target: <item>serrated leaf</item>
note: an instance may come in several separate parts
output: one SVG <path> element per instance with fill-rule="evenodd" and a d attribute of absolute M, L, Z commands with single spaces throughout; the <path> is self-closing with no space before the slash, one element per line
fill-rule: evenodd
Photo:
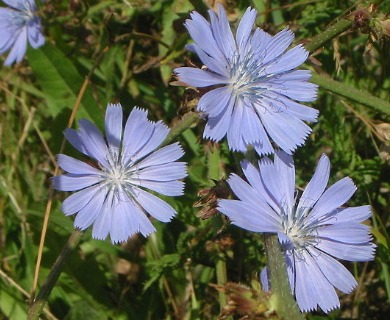
<path fill-rule="evenodd" d="M 163 256 L 158 260 L 147 262 L 148 269 L 150 270 L 150 277 L 151 277 L 144 285 L 143 291 L 144 290 L 145 291 L 157 280 L 164 274 L 166 274 L 167 271 L 171 270 L 179 264 L 180 260 L 180 255 L 176 254 L 167 254 Z"/>

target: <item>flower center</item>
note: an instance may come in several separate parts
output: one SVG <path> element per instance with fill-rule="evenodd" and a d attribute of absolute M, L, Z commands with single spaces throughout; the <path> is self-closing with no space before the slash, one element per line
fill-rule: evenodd
<path fill-rule="evenodd" d="M 283 225 L 284 233 L 287 235 L 295 249 L 302 249 L 310 245 L 312 245 L 315 238 L 313 235 L 313 228 L 305 225 L 305 218 L 307 214 L 307 209 L 300 209 L 301 212 L 297 212 L 293 208 L 289 214 L 285 213 L 283 209 L 284 215 L 284 221 Z"/>
<path fill-rule="evenodd" d="M 293 225 L 293 226 L 287 229 L 286 232 L 287 235 L 290 239 L 294 245 L 295 249 L 296 248 L 304 247 L 306 242 L 306 238 L 304 234 L 301 231 L 300 227 L 296 225 Z"/>
<path fill-rule="evenodd" d="M 231 69 L 230 70 L 230 85 L 233 90 L 238 96 L 251 98 L 252 97 L 258 99 L 261 94 L 267 89 L 261 86 L 261 81 L 264 76 L 262 73 L 263 69 L 260 63 L 255 59 L 252 51 L 250 51 L 244 56 L 237 52 L 234 54 L 233 58 L 230 62 Z"/>
<path fill-rule="evenodd" d="M 136 181 L 138 181 L 136 174 L 137 170 L 137 166 L 130 160 L 126 163 L 122 163 L 122 156 L 119 150 L 115 150 L 111 148 L 108 156 L 107 157 L 109 167 L 102 167 L 103 175 L 103 180 L 105 184 L 111 191 L 116 192 L 122 190 L 132 193 L 134 191 L 132 187 L 133 183 L 137 184 Z"/>
<path fill-rule="evenodd" d="M 115 186 L 118 186 L 124 183 L 124 180 L 125 176 L 123 171 L 121 167 L 116 166 L 112 168 L 112 170 L 108 173 L 107 177 L 109 181 L 110 179 L 111 184 Z"/>
<path fill-rule="evenodd" d="M 13 11 L 11 14 L 10 20 L 15 26 L 20 27 L 21 27 L 29 23 L 29 21 L 33 20 L 35 17 L 34 18 L 34 14 L 32 11 L 26 10 L 21 11 L 11 10 Z"/>

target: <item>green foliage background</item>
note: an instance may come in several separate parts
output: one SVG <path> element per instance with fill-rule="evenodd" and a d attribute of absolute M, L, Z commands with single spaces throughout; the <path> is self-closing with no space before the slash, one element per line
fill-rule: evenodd
<path fill-rule="evenodd" d="M 45 46 L 37 50 L 30 49 L 24 62 L 10 68 L 0 66 L 0 319 L 25 319 L 28 311 L 28 295 L 32 288 L 38 249 L 50 184 L 55 168 L 55 156 L 60 150 L 63 139 L 62 131 L 66 128 L 84 81 L 89 81 L 76 114 L 76 119 L 88 118 L 102 129 L 106 103 L 121 102 L 127 115 L 135 105 L 148 109 L 151 118 L 173 125 L 196 104 L 192 91 L 171 85 L 173 68 L 191 63 L 200 64 L 196 57 L 183 49 L 190 39 L 182 24 L 192 10 L 203 12 L 214 5 L 213 1 L 191 0 L 130 0 L 126 1 L 104 0 L 64 0 L 42 2 L 40 9 L 46 40 Z M 227 280 L 255 287 L 265 259 L 261 236 L 233 227 L 219 214 L 205 220 L 198 218 L 199 208 L 193 206 L 198 200 L 197 191 L 214 185 L 213 180 L 227 178 L 230 172 L 236 171 L 239 156 L 229 152 L 225 142 L 215 145 L 201 139 L 204 125 L 201 121 L 192 125 L 178 137 L 185 150 L 189 168 L 184 197 L 167 200 L 179 213 L 169 225 L 153 221 L 158 231 L 147 239 L 137 235 L 121 245 L 92 240 L 90 232 L 86 232 L 78 249 L 73 253 L 48 301 L 49 313 L 42 316 L 49 319 L 216 319 L 220 312 L 218 291 L 211 284 L 217 284 L 216 271 L 220 260 L 226 265 Z M 295 159 L 299 186 L 304 187 L 311 175 L 322 152 L 330 157 L 332 165 L 331 182 L 349 175 L 359 188 L 349 205 L 371 204 L 373 212 L 371 223 L 375 242 L 378 246 L 375 260 L 369 263 L 345 264 L 360 282 L 358 287 L 351 295 L 341 295 L 341 309 L 326 315 L 320 312 L 309 314 L 308 319 L 383 319 L 390 315 L 389 227 L 390 177 L 389 159 L 390 133 L 389 110 L 378 110 L 332 92 L 331 88 L 320 88 L 318 100 L 311 104 L 321 112 L 306 145 L 296 152 Z M 389 37 L 370 28 L 353 23 L 349 29 L 314 52 L 304 67 L 387 101 L 390 95 L 390 80 Z M 296 33 L 295 43 L 306 43 L 342 18 L 354 19 L 353 10 L 368 10 L 370 3 L 364 1 L 338 0 L 276 0 L 242 1 L 223 1 L 234 26 L 248 6 L 254 6 L 259 12 L 256 24 L 272 34 L 288 26 Z M 72 218 L 65 217 L 60 210 L 60 205 L 66 194 L 55 191 L 39 276 L 38 287 L 42 284 L 56 258 L 73 230 Z M 371 13 L 370 18 L 382 18 L 390 11 L 390 2 L 382 1 Z M 76 151 L 66 144 L 65 153 L 81 158 Z"/>

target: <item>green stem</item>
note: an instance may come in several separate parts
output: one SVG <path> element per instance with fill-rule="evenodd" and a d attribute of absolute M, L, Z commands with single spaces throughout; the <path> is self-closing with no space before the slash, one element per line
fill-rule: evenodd
<path fill-rule="evenodd" d="M 226 265 L 225 258 L 220 256 L 218 258 L 217 256 L 216 268 L 217 284 L 220 286 L 224 287 L 226 284 L 227 280 Z M 227 305 L 227 301 L 225 293 L 221 290 L 219 290 L 218 293 L 219 302 L 220 308 L 220 312 Z"/>
<path fill-rule="evenodd" d="M 287 273 L 287 269 L 284 255 L 281 250 L 277 235 L 271 234 L 265 234 L 265 243 L 267 259 L 267 262 L 270 274 L 271 288 L 276 304 L 275 308 L 282 319 L 295 320 L 301 320 L 305 319 L 304 315 L 300 312 L 296 303 L 292 295 Z"/>
<path fill-rule="evenodd" d="M 195 10 L 201 14 L 206 17 L 209 9 L 210 9 L 205 3 L 203 0 L 190 0 L 190 1 L 193 6 Z"/>
<path fill-rule="evenodd" d="M 342 18 L 334 24 L 321 33 L 316 36 L 307 43 L 305 47 L 308 51 L 313 52 L 321 47 L 326 43 L 349 29 L 350 29 L 353 23 L 353 13 L 349 15 L 350 19 Z M 382 0 L 374 0 L 369 2 L 375 5 L 378 5 L 384 1 Z"/>
<path fill-rule="evenodd" d="M 194 112 L 189 112 L 185 114 L 172 126 L 170 131 L 167 137 L 162 144 L 162 146 L 170 143 L 178 136 L 184 131 L 199 120 L 199 116 L 198 113 Z"/>
<path fill-rule="evenodd" d="M 299 310 L 291 291 L 284 254 L 282 253 L 278 238 L 276 234 L 265 233 L 264 235 L 267 260 L 267 264 L 269 272 L 270 278 L 272 295 L 276 304 L 275 309 L 280 317 L 285 320 L 301 320 L 305 319 L 303 314 Z M 257 155 L 254 149 L 250 148 L 245 154 L 245 158 L 257 167 Z"/>
<path fill-rule="evenodd" d="M 371 95 L 369 92 L 360 90 L 332 79 L 326 75 L 313 74 L 312 78 L 312 82 L 329 91 L 350 99 L 354 101 L 377 110 L 390 115 L 390 103 L 386 101 Z M 306 44 L 305 47 L 308 51 L 313 52 L 323 46 L 329 41 L 333 39 L 345 31 L 351 28 L 353 21 L 343 18 L 323 32 L 319 34 Z M 383 1 L 378 0 L 373 3 L 379 3 Z"/>
<path fill-rule="evenodd" d="M 344 83 L 333 80 L 328 76 L 323 74 L 313 74 L 311 81 L 317 84 L 321 87 L 329 91 L 337 94 L 364 105 L 386 114 L 390 115 L 390 103 L 386 101 L 376 97 L 372 95 L 366 91 L 359 90 Z"/>
<path fill-rule="evenodd" d="M 342 19 L 338 21 L 338 22 L 331 26 L 323 32 L 319 34 L 309 41 L 310 42 L 305 45 L 306 50 L 310 51 L 308 52 L 313 52 L 322 47 L 324 44 L 333 39 L 339 35 L 343 32 L 349 29 L 352 25 L 352 21 L 350 21 L 346 19 Z"/>
<path fill-rule="evenodd" d="M 78 245 L 81 239 L 83 232 L 79 230 L 75 230 L 71 235 L 68 240 L 54 264 L 50 272 L 37 296 L 30 307 L 28 316 L 28 320 L 38 320 L 47 301 L 49 296 L 61 273 L 65 265 L 67 259 L 73 251 Z"/>

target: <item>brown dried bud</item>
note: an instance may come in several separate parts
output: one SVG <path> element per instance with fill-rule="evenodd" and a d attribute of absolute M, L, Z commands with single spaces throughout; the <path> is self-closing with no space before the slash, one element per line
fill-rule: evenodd
<path fill-rule="evenodd" d="M 382 31 L 383 35 L 388 36 L 386 37 L 390 37 L 390 19 L 386 19 L 386 20 L 381 21 L 382 27 Z"/>
<path fill-rule="evenodd" d="M 235 314 L 246 317 L 244 319 L 254 319 L 259 320 L 272 319 L 274 320 L 279 319 L 272 307 L 270 300 L 270 293 L 263 292 L 260 287 L 260 284 L 257 285 L 258 289 L 251 288 L 238 283 L 229 282 L 222 286 L 210 284 L 218 290 L 225 293 L 228 299 L 228 304 L 223 309 L 220 315 L 221 319 Z"/>
<path fill-rule="evenodd" d="M 364 33 L 369 33 L 370 30 L 369 25 L 369 24 L 371 17 L 370 13 L 365 9 L 359 9 L 354 12 L 353 28 L 359 29 Z"/>
<path fill-rule="evenodd" d="M 222 236 L 217 240 L 217 242 L 221 251 L 226 251 L 231 250 L 235 242 L 233 238 L 230 235 L 226 234 Z"/>
<path fill-rule="evenodd" d="M 390 146 L 383 144 L 382 144 L 380 148 L 379 155 L 382 160 L 390 164 Z"/>
<path fill-rule="evenodd" d="M 380 122 L 376 124 L 375 123 L 374 127 L 380 139 L 385 142 L 390 142 L 390 123 Z"/>
<path fill-rule="evenodd" d="M 378 17 L 372 20 L 371 26 L 378 35 L 379 37 L 380 38 L 384 36 L 390 37 L 390 20 L 389 18 L 384 16 L 385 15 L 378 15 Z"/>
<path fill-rule="evenodd" d="M 116 273 L 125 276 L 128 282 L 131 283 L 135 283 L 140 280 L 139 279 L 140 270 L 140 265 L 136 263 L 134 263 L 124 259 L 118 259 L 117 264 L 116 262 L 115 269 Z"/>
<path fill-rule="evenodd" d="M 194 203 L 193 207 L 203 207 L 197 214 L 197 218 L 198 217 L 204 220 L 209 218 L 217 214 L 218 212 L 216 208 L 217 207 L 218 199 L 223 199 L 228 197 L 230 193 L 230 190 L 226 182 L 224 180 L 220 181 L 214 182 L 216 185 L 210 188 L 200 189 L 197 194 L 200 199 Z"/>

